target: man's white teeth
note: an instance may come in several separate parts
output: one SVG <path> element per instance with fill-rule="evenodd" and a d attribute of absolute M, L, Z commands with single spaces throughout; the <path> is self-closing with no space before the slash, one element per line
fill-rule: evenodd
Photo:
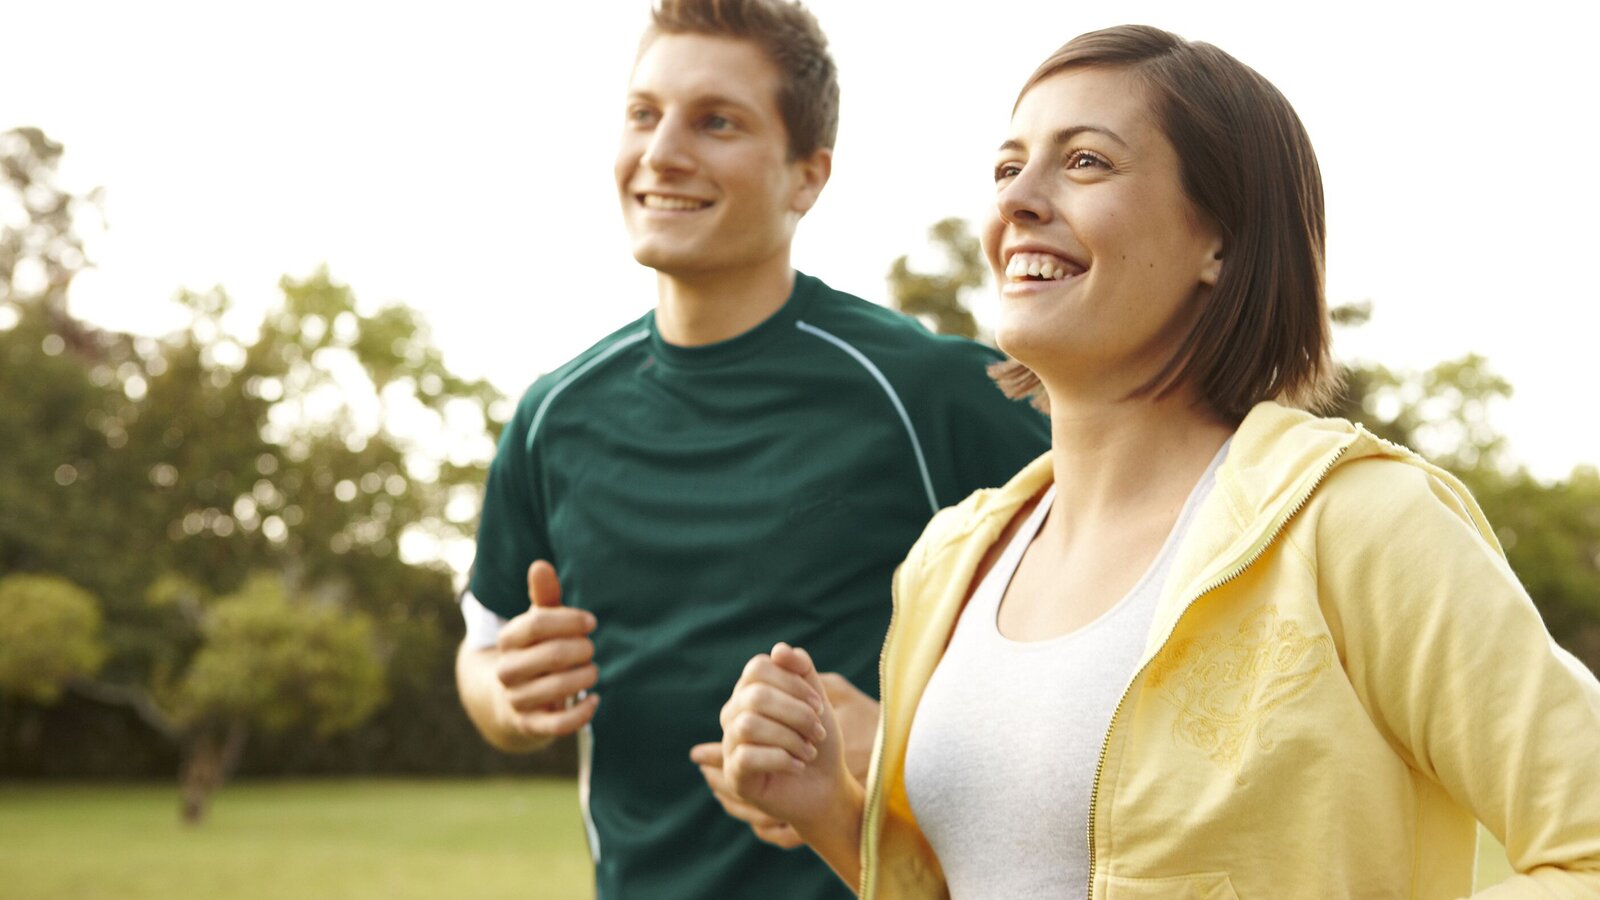
<path fill-rule="evenodd" d="M 709 202 L 647 193 L 642 195 L 642 202 L 645 207 L 653 209 L 681 211 L 701 209 L 710 205 Z"/>
<path fill-rule="evenodd" d="M 1058 257 L 1049 254 L 1035 253 L 1017 253 L 1010 258 L 1006 270 L 1006 277 L 1011 280 L 1020 280 L 1024 278 L 1031 278 L 1047 280 L 1058 280 L 1080 273 L 1077 267 Z"/>

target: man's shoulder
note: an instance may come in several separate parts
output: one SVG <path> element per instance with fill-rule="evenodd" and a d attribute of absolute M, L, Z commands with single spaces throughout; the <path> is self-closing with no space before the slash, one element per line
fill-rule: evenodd
<path fill-rule="evenodd" d="M 650 314 L 646 313 L 603 337 L 562 364 L 537 377 L 526 390 L 521 401 L 522 406 L 540 403 L 546 397 L 574 381 L 598 369 L 608 360 L 646 340 L 650 333 Z"/>
<path fill-rule="evenodd" d="M 982 367 L 1003 357 L 1000 353 L 976 341 L 964 337 L 934 333 L 916 318 L 817 281 L 818 289 L 802 323 L 850 345 L 879 365 L 893 365 L 898 370 L 910 369 L 912 374 L 940 371 L 951 365 L 973 365 Z"/>

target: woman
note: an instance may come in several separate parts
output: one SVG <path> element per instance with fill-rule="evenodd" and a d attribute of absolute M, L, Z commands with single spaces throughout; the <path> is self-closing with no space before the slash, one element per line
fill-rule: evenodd
<path fill-rule="evenodd" d="M 996 375 L 1010 393 L 1035 391 L 1052 416 L 1053 449 L 997 491 L 982 491 L 933 520 L 895 577 L 896 614 L 883 650 L 882 720 L 866 787 L 846 772 L 838 730 L 809 656 L 784 644 L 751 662 L 723 712 L 728 777 L 745 801 L 787 823 L 865 897 L 1300 897 L 1456 897 L 1471 893 L 1477 819 L 1501 839 L 1518 874 L 1488 894 L 1600 897 L 1600 684 L 1551 641 L 1468 491 L 1452 476 L 1350 424 L 1300 412 L 1328 395 L 1331 378 L 1322 278 L 1324 231 L 1320 173 L 1301 123 L 1276 88 L 1220 50 L 1141 26 L 1080 35 L 1045 61 L 1022 89 L 995 171 L 997 199 L 983 242 L 1002 293 L 997 342 L 1016 360 Z"/>

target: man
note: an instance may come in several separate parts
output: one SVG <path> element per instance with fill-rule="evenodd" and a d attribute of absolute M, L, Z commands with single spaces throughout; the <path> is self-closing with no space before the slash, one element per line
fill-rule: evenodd
<path fill-rule="evenodd" d="M 825 39 L 808 11 L 783 0 L 660 0 L 632 75 L 615 177 L 635 258 L 658 272 L 658 305 L 531 386 L 503 435 L 488 481 L 473 576 L 462 606 L 470 627 L 457 664 L 463 704 L 488 741 L 504 750 L 528 750 L 580 729 L 580 787 L 600 898 L 852 897 L 814 854 L 769 847 L 723 811 L 687 754 L 720 735 L 719 710 L 748 658 L 782 640 L 805 645 L 822 666 L 875 693 L 877 655 L 890 613 L 890 575 L 933 512 L 978 488 L 1000 484 L 1047 445 L 1046 421 L 1029 407 L 1003 398 L 984 373 L 997 354 L 968 341 L 935 336 L 907 318 L 833 289 L 789 266 L 793 232 L 829 179 L 839 91 Z M 701 746 L 695 756 L 716 786 L 715 752 Z"/>

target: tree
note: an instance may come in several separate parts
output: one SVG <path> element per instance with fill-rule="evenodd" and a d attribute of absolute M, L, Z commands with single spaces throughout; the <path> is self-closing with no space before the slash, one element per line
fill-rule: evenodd
<path fill-rule="evenodd" d="M 14 208 L 0 213 L 0 297 L 0 301 L 44 303 L 59 325 L 66 321 L 66 291 L 73 278 L 87 265 L 82 242 L 74 227 L 76 216 L 87 209 L 99 207 L 100 191 L 96 188 L 80 198 L 61 188 L 54 177 L 64 148 L 36 128 L 18 128 L 0 134 L 0 171 Z"/>
<path fill-rule="evenodd" d="M 1473 353 L 1458 359 L 1444 362 L 1422 372 L 1398 373 L 1377 365 L 1344 367 L 1345 390 L 1331 414 L 1361 422 L 1384 438 L 1418 450 L 1436 463 L 1463 476 L 1508 471 L 1515 467 L 1506 455 L 1506 441 L 1492 423 L 1493 406 L 1511 397 L 1512 385 L 1493 372 L 1486 359 Z"/>
<path fill-rule="evenodd" d="M 902 255 L 893 262 L 888 275 L 892 304 L 895 309 L 921 320 L 937 333 L 957 335 L 976 339 L 979 335 L 978 324 L 964 299 L 968 292 L 983 285 L 987 279 L 987 268 L 979 241 L 971 234 L 966 222 L 958 218 L 948 218 L 936 223 L 930 230 L 930 239 L 944 256 L 944 270 L 936 273 L 922 273 L 911 270 L 908 256 Z"/>
<path fill-rule="evenodd" d="M 245 751 L 246 734 L 313 747 L 375 714 L 384 696 L 409 705 L 390 719 L 391 738 L 435 745 L 441 733 L 482 748 L 449 691 L 451 657 L 461 630 L 442 549 L 467 538 L 503 400 L 487 382 L 461 379 L 446 368 L 421 319 L 397 304 L 367 312 L 326 270 L 281 282 L 282 302 L 247 330 L 222 290 L 182 293 L 188 325 L 160 338 L 106 332 L 74 319 L 65 306 L 72 275 L 88 263 L 66 251 L 77 246 L 71 212 L 83 206 L 53 185 L 60 147 L 32 132 L 0 141 L 11 203 L 0 245 L 0 440 L 0 573 L 54 573 L 98 597 L 109 654 L 98 675 L 68 681 L 78 716 L 105 704 L 134 713 L 152 737 L 178 746 L 186 783 L 215 786 Z M 258 655 L 263 635 L 284 635 L 329 651 Z M 281 703 L 224 689 L 230 675 L 243 672 Z M 44 279 L 26 275 L 40 254 L 60 260 Z M 54 747 L 56 756 L 93 753 L 91 740 Z M 462 436 L 445 451 L 425 439 L 448 431 Z M 309 692 L 312 685 L 333 686 L 342 701 Z M 376 689 L 366 659 L 384 673 Z"/>
<path fill-rule="evenodd" d="M 0 694 L 46 704 L 55 702 L 70 681 L 95 675 L 106 658 L 107 648 L 102 640 L 100 607 L 93 596 L 65 579 L 47 575 L 16 574 L 0 578 Z"/>
<path fill-rule="evenodd" d="M 306 724 L 320 737 L 359 726 L 384 701 L 385 674 L 375 646 L 370 618 L 302 597 L 290 597 L 280 576 L 262 573 L 250 577 L 238 592 L 211 603 L 201 624 L 204 642 L 172 691 L 172 728 L 184 731 L 185 756 L 180 779 L 184 820 L 195 824 L 203 818 L 210 795 L 236 767 L 251 726 L 279 733 Z M 186 586 L 174 585 L 167 594 L 184 603 Z"/>

